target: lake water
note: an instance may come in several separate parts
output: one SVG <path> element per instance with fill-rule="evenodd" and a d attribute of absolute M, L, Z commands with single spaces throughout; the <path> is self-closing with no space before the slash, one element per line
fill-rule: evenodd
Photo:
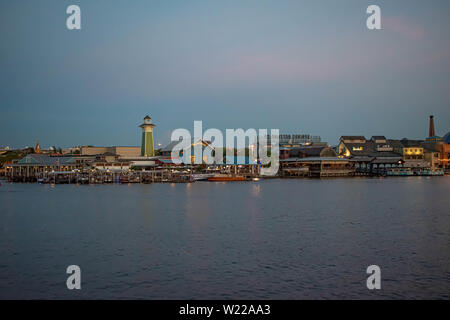
<path fill-rule="evenodd" d="M 263 180 L 255 182 L 129 185 L 63 185 L 11 184 L 4 182 L 0 188 L 0 298 L 44 299 L 132 299 L 362 299 L 450 298 L 450 177 L 406 177 L 402 178 L 360 178 L 317 180 Z M 82 289 L 69 291 L 66 287 L 66 267 L 74 264 L 81 267 Z M 369 291 L 366 286 L 366 268 L 373 263 L 381 268 L 381 290 Z"/>

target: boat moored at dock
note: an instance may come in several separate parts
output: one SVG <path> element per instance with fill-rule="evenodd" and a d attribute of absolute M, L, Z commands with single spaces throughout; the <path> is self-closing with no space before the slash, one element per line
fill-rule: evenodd
<path fill-rule="evenodd" d="M 216 175 L 208 178 L 208 181 L 219 182 L 223 182 L 240 181 L 245 181 L 247 180 L 246 177 L 242 176 L 238 176 L 222 175 Z"/>

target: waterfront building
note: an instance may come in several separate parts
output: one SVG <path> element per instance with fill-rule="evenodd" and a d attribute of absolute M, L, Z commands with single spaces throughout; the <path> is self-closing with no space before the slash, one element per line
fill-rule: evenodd
<path fill-rule="evenodd" d="M 443 138 L 441 142 L 438 146 L 438 147 L 440 154 L 440 166 L 447 171 L 450 170 L 450 165 L 449 161 L 450 157 L 450 132 L 448 132 Z"/>
<path fill-rule="evenodd" d="M 442 138 L 436 135 L 435 130 L 434 119 L 433 115 L 430 115 L 429 120 L 429 125 L 428 136 L 422 144 L 424 148 L 424 154 L 425 160 L 429 163 L 431 168 L 443 170 L 448 172 L 449 166 L 448 160 L 450 155 L 450 133 L 448 133 Z"/>
<path fill-rule="evenodd" d="M 112 154 L 116 156 L 125 157 L 139 157 L 141 153 L 141 148 L 133 146 L 119 146 L 103 147 L 84 146 L 80 147 L 81 155 L 86 156 L 93 156 L 107 154 Z"/>
<path fill-rule="evenodd" d="M 363 136 L 341 136 L 340 138 L 340 142 L 347 143 L 347 144 L 354 143 L 364 143 L 366 142 L 366 138 Z"/>
<path fill-rule="evenodd" d="M 97 147 L 85 146 L 80 148 L 81 151 L 81 155 L 86 156 L 93 156 L 105 154 L 107 153 L 122 157 L 139 157 L 141 153 L 141 148 L 139 147 L 126 147 L 122 146 L 102 147 Z"/>
<path fill-rule="evenodd" d="M 144 119 L 144 123 L 140 125 L 140 128 L 142 128 L 142 137 L 141 152 L 141 156 L 146 157 L 151 157 L 155 156 L 154 149 L 153 128 L 156 126 L 152 123 L 152 119 L 147 115 Z"/>
<path fill-rule="evenodd" d="M 370 140 L 366 140 L 364 136 L 341 136 L 338 148 L 338 153 L 341 157 L 345 157 L 357 162 L 356 167 L 379 168 L 388 168 L 396 165 L 396 162 L 403 167 L 408 168 L 414 171 L 421 170 L 440 170 L 448 168 L 448 160 L 450 153 L 450 148 L 449 143 L 445 141 L 450 139 L 450 134 L 444 139 L 435 134 L 434 117 L 430 115 L 429 124 L 428 137 L 424 140 L 413 140 L 404 138 L 400 140 L 387 139 L 383 136 L 373 136 Z"/>
<path fill-rule="evenodd" d="M 423 148 L 418 146 L 413 146 L 415 147 L 404 147 L 403 150 L 403 156 L 405 160 L 422 160 L 424 157 L 424 150 Z"/>
<path fill-rule="evenodd" d="M 34 181 L 39 173 L 40 174 L 54 172 L 70 172 L 76 169 L 83 169 L 83 161 L 80 159 L 75 159 L 74 157 L 60 156 L 53 156 L 45 154 L 27 154 L 25 157 L 6 166 L 6 175 L 12 180 L 20 179 L 23 181 Z"/>
<path fill-rule="evenodd" d="M 152 122 L 151 118 L 147 115 L 144 119 L 144 123 L 139 126 L 142 130 L 141 142 L 141 146 L 112 146 L 108 147 L 100 146 L 102 147 L 92 146 L 84 146 L 73 148 L 66 149 L 70 152 L 79 151 L 79 153 L 84 156 L 96 156 L 108 154 L 113 155 L 117 157 L 122 159 L 127 158 L 127 160 L 133 159 L 138 160 L 149 160 L 144 158 L 154 157 L 153 133 L 153 129 L 155 126 Z"/>
<path fill-rule="evenodd" d="M 170 157 L 158 157 L 155 161 L 156 165 L 159 167 L 183 167 L 184 165 L 183 163 L 177 164 L 179 163 L 175 163 L 173 159 Z"/>
<path fill-rule="evenodd" d="M 117 171 L 125 172 L 134 169 L 146 170 L 155 167 L 156 165 L 155 161 L 156 157 L 151 158 L 138 156 L 133 157 L 127 156 L 123 156 L 117 153 L 108 152 L 103 154 L 92 156 L 90 156 L 90 160 L 88 164 L 91 168 L 97 170 L 102 171 L 119 172 Z"/>
<path fill-rule="evenodd" d="M 412 146 L 410 145 L 403 148 L 403 153 L 404 167 L 411 168 L 425 168 L 423 169 L 430 167 L 429 163 L 425 160 L 424 149 L 420 144 L 416 144 L 418 145 Z"/>
<path fill-rule="evenodd" d="M 450 132 L 449 132 L 442 138 L 442 142 L 446 144 L 450 144 Z"/>
<path fill-rule="evenodd" d="M 70 147 L 68 148 L 64 148 L 60 151 L 62 151 L 62 154 L 66 155 L 77 154 L 81 154 L 81 147 Z"/>
<path fill-rule="evenodd" d="M 212 146 L 210 141 L 201 140 L 201 139 L 196 140 L 192 139 L 190 144 L 191 162 L 193 165 L 195 162 L 195 146 L 201 145 L 202 151 L 202 163 L 212 162 L 209 158 L 210 154 L 214 155 L 214 147 Z M 171 162 L 172 152 L 173 148 L 181 142 L 179 141 L 172 141 L 165 147 L 160 150 L 161 156 L 160 160 L 165 159 L 167 163 Z M 184 154 L 189 147 L 187 147 L 179 151 L 178 156 L 180 158 L 182 158 Z"/>
<path fill-rule="evenodd" d="M 338 148 L 339 157 L 351 159 L 354 163 L 356 171 L 360 173 L 374 173 L 378 174 L 382 172 L 404 165 L 403 154 L 403 145 L 397 140 L 388 139 L 384 136 L 372 136 L 370 140 L 368 140 L 363 136 L 341 136 Z"/>
<path fill-rule="evenodd" d="M 425 141 L 421 140 L 402 138 L 404 139 L 398 140 L 394 140 L 397 141 L 399 143 L 398 146 L 398 148 L 394 148 L 394 151 L 403 154 L 403 148 L 407 148 L 422 147 L 422 145 L 424 142 Z"/>
<path fill-rule="evenodd" d="M 279 134 L 278 136 L 274 135 L 269 135 L 263 136 L 267 141 L 267 146 L 270 147 L 272 138 L 278 138 L 279 142 L 279 148 L 297 148 L 303 146 L 317 145 L 318 146 L 328 146 L 327 142 L 321 142 L 321 136 L 315 136 L 308 134 Z"/>
<path fill-rule="evenodd" d="M 296 158 L 280 159 L 280 175 L 284 177 L 332 177 L 353 176 L 355 173 L 354 163 L 348 159 L 336 157 L 308 157 L 304 158 Z"/>
<path fill-rule="evenodd" d="M 441 165 L 440 149 L 438 144 L 423 143 L 423 147 L 424 153 L 423 157 L 430 169 L 435 170 L 444 168 L 442 164 Z"/>
<path fill-rule="evenodd" d="M 336 153 L 331 147 L 325 146 L 320 146 L 313 145 L 309 146 L 305 146 L 290 148 L 285 148 L 287 147 L 280 148 L 280 159 L 296 158 L 317 157 L 337 157 Z"/>
<path fill-rule="evenodd" d="M 389 140 L 384 136 L 373 136 L 370 140 L 366 140 L 365 136 L 343 136 L 340 138 L 340 142 L 338 146 L 338 154 L 342 157 L 352 158 L 365 157 L 381 157 L 388 158 L 390 157 L 397 158 L 401 157 L 401 153 L 400 153 L 394 149 L 403 149 L 403 145 L 399 147 L 399 142 L 394 140 Z"/>
<path fill-rule="evenodd" d="M 286 148 L 293 147 L 299 147 L 303 145 L 308 145 L 317 144 L 321 142 L 321 137 L 319 136 L 313 136 L 309 134 L 281 134 L 280 133 L 279 138 L 280 147 L 288 147 Z"/>
<path fill-rule="evenodd" d="M 94 169 L 101 171 L 114 172 L 120 172 L 129 171 L 131 166 L 131 162 L 129 161 L 124 160 L 120 159 L 119 158 L 112 154 L 105 154 L 101 157 L 98 157 L 90 163 L 90 166 Z"/>

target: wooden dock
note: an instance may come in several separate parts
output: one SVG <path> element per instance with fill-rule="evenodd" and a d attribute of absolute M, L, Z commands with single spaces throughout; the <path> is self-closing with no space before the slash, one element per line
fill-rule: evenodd
<path fill-rule="evenodd" d="M 62 171 L 40 172 L 33 175 L 28 174 L 20 175 L 16 175 L 12 177 L 5 177 L 10 182 L 16 182 L 50 184 L 121 184 L 140 183 L 144 184 L 155 183 L 184 183 L 195 182 L 194 176 L 200 171 L 182 171 L 167 169 L 156 169 L 145 171 L 120 171 L 114 172 L 93 170 L 85 171 Z M 229 169 L 215 172 L 227 175 L 231 177 L 238 176 L 242 176 L 251 179 L 258 176 L 257 171 L 253 172 L 246 170 L 240 170 L 237 168 Z"/>

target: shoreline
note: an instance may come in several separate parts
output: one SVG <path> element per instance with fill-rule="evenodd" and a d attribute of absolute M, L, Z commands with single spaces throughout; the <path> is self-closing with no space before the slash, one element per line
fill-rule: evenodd
<path fill-rule="evenodd" d="M 75 182 L 71 183 L 65 182 L 51 182 L 23 181 L 11 181 L 4 178 L 0 178 L 0 182 L 7 184 L 23 184 L 54 185 L 137 185 L 160 184 L 189 184 L 197 182 L 218 183 L 243 183 L 256 182 L 266 180 L 311 180 L 315 181 L 322 180 L 330 180 L 343 179 L 347 180 L 356 179 L 376 179 L 401 178 L 422 178 L 427 177 L 431 178 L 440 177 L 438 178 L 450 177 L 449 173 L 442 175 L 421 175 L 399 176 L 370 176 L 366 175 L 360 176 L 343 176 L 321 177 L 293 177 L 289 176 L 259 177 L 238 181 L 210 181 L 206 180 L 176 181 L 165 181 L 143 182 L 111 182 L 85 183 Z"/>

